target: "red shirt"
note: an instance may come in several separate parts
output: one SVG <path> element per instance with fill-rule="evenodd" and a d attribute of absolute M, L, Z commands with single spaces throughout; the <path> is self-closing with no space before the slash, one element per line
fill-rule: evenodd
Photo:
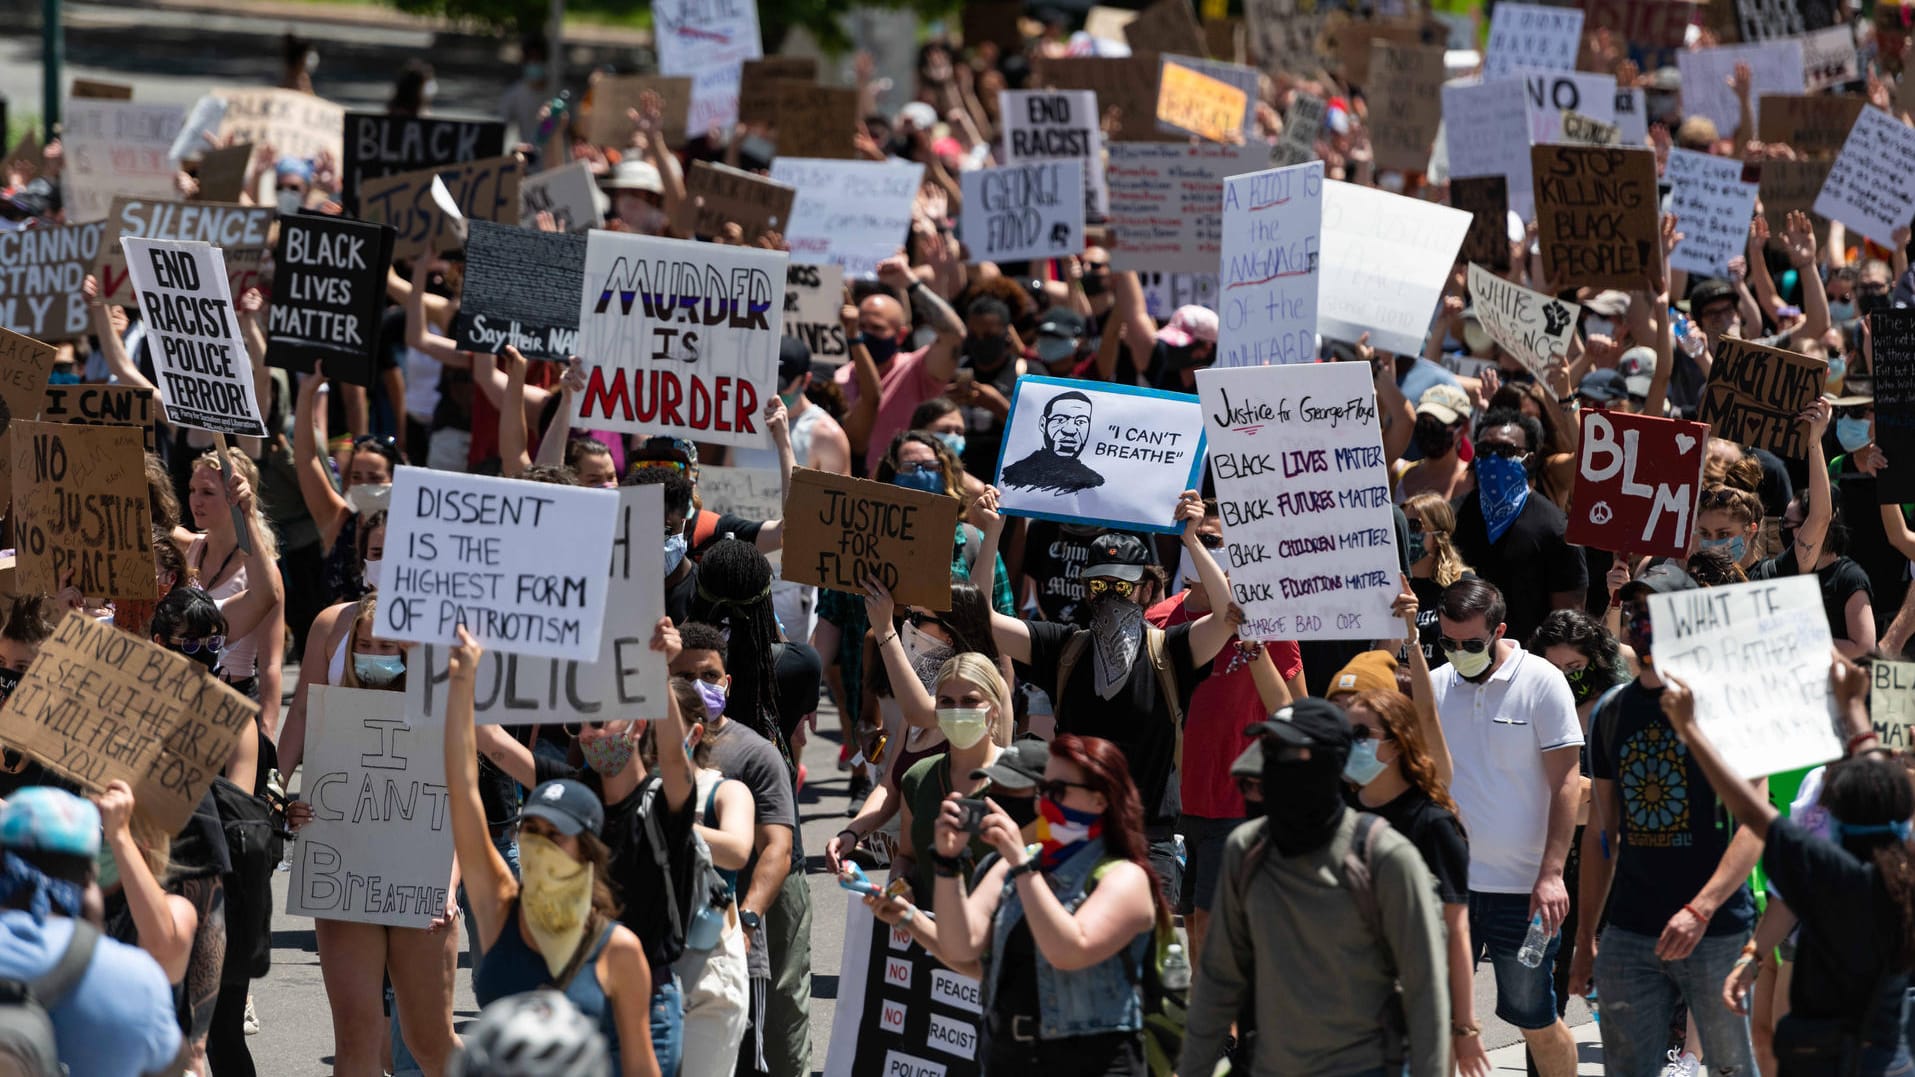
<path fill-rule="evenodd" d="M 1182 814 L 1211 819 L 1236 819 L 1246 817 L 1246 807 L 1229 767 L 1253 741 L 1242 732 L 1246 727 L 1267 718 L 1248 662 L 1233 646 L 1226 646 L 1214 662 L 1210 675 L 1197 683 L 1185 716 L 1180 787 Z M 1166 628 L 1197 619 L 1184 607 L 1187 591 L 1159 603 L 1146 611 L 1146 620 L 1155 627 Z M 1302 671 L 1300 650 L 1294 641 L 1273 641 L 1266 643 L 1280 677 L 1287 681 Z"/>

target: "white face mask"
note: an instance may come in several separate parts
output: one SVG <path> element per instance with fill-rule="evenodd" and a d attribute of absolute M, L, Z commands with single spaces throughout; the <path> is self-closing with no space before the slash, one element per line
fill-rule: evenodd
<path fill-rule="evenodd" d="M 276 194 L 278 212 L 282 215 L 297 213 L 303 206 L 304 192 L 295 190 L 281 189 Z"/>
<path fill-rule="evenodd" d="M 983 739 L 989 732 L 988 707 L 973 708 L 937 708 L 936 713 L 938 727 L 954 748 L 962 750 L 971 748 Z"/>
<path fill-rule="evenodd" d="M 362 516 L 381 511 L 388 511 L 390 503 L 391 483 L 382 484 L 355 484 L 346 490 L 343 497 L 351 511 L 356 515 Z"/>
<path fill-rule="evenodd" d="M 370 588 L 376 590 L 380 587 L 382 572 L 382 560 L 378 559 L 367 558 L 363 564 L 363 579 Z"/>

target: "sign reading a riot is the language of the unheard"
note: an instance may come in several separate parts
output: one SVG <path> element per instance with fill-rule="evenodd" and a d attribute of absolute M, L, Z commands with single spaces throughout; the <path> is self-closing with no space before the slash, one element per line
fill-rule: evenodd
<path fill-rule="evenodd" d="M 959 507 L 956 498 L 804 468 L 794 470 L 784 514 L 783 580 L 861 595 L 868 577 L 886 585 L 898 602 L 939 610 L 950 609 L 949 580 L 926 570 L 928 566 L 949 566 L 955 541 Z"/>
<path fill-rule="evenodd" d="M 146 329 L 158 386 L 170 423 L 230 434 L 260 436 L 265 433 L 255 389 L 251 359 L 240 336 L 220 249 L 203 243 L 125 237 L 122 241 Z"/>
<path fill-rule="evenodd" d="M 1313 362 L 1317 359 L 1316 328 L 1323 207 L 1323 163 L 1314 162 L 1230 177 L 1224 181 L 1223 204 L 1224 222 L 1216 366 L 1227 367 Z"/>
<path fill-rule="evenodd" d="M 1574 544 L 1631 555 L 1681 558 L 1687 555 L 1695 527 L 1695 508 L 1701 489 L 1701 476 L 1709 430 L 1705 423 L 1599 410 L 1582 412 L 1580 449 L 1567 527 L 1567 539 Z"/>
<path fill-rule="evenodd" d="M 1072 522 L 1091 522 L 1129 530 L 1171 534 L 1182 529 L 1172 518 L 1182 491 L 1197 487 L 1204 455 L 1204 422 L 1196 396 L 1125 386 L 1028 375 L 1016 380 L 994 484 L 1001 490 L 1000 505 L 1005 514 Z"/>

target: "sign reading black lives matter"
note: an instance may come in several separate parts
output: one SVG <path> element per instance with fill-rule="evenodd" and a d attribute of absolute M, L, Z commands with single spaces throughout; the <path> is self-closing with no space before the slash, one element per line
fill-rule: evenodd
<path fill-rule="evenodd" d="M 499 157 L 504 154 L 504 123 L 493 121 L 468 121 L 347 112 L 344 118 L 345 129 L 341 202 L 347 213 L 357 215 L 360 185 L 366 180 L 425 168 Z"/>
<path fill-rule="evenodd" d="M 282 215 L 274 255 L 276 269 L 273 299 L 268 312 L 268 365 L 284 369 L 310 373 L 316 360 L 324 362 L 327 377 L 370 387 L 385 297 L 384 287 L 394 236 L 391 227 L 314 214 Z"/>
<path fill-rule="evenodd" d="M 562 361 L 577 352 L 579 296 L 582 292 L 587 241 L 585 234 L 547 233 L 477 220 L 467 222 L 466 269 L 459 313 L 454 320 L 453 335 L 462 349 L 487 354 L 500 354 L 509 343 L 527 357 Z"/>
<path fill-rule="evenodd" d="M 1008 514 L 1070 522 L 1090 522 L 1128 530 L 1169 533 L 1181 530 L 1172 518 L 1182 492 L 1197 487 L 1204 458 L 1204 420 L 1197 396 L 1052 377 L 1025 376 L 1016 380 L 996 475 L 1001 509 Z"/>
<path fill-rule="evenodd" d="M 148 343 L 157 376 L 155 380 L 168 420 L 174 424 L 236 435 L 261 436 L 266 432 L 259 413 L 251 361 L 239 333 L 221 250 L 201 242 L 147 239 L 122 237 L 128 268 L 148 334 Z"/>

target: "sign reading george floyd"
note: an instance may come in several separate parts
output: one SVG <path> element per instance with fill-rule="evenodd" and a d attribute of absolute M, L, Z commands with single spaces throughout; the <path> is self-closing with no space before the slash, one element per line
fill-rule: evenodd
<path fill-rule="evenodd" d="M 74 610 L 61 621 L 7 701 L 5 742 L 90 793 L 100 793 L 111 780 L 125 780 L 134 790 L 138 814 L 169 835 L 178 832 L 228 762 L 240 734 L 253 736 L 259 706 L 221 681 L 198 662 Z"/>
<path fill-rule="evenodd" d="M 960 234 L 972 262 L 1005 262 L 1062 257 L 1084 250 L 1083 161 L 1073 159 L 967 170 L 962 173 L 963 193 Z"/>
<path fill-rule="evenodd" d="M 267 431 L 260 417 L 250 357 L 241 339 L 220 249 L 200 242 L 123 238 L 129 272 L 138 298 L 166 418 L 174 424 L 237 435 L 262 436 Z"/>
<path fill-rule="evenodd" d="M 1550 281 L 1635 291 L 1650 283 L 1660 285 L 1661 269 L 1656 158 L 1653 150 L 1569 145 L 1538 145 L 1531 148 L 1536 212 L 1546 275 Z"/>
<path fill-rule="evenodd" d="M 1819 393 L 1826 379 L 1827 361 L 1724 335 L 1717 346 L 1697 417 L 1709 425 L 1714 436 L 1768 450 L 1786 458 L 1803 459 L 1808 455 L 1807 424 L 1799 417 Z"/>
<path fill-rule="evenodd" d="M 1198 485 L 1204 456 L 1204 421 L 1197 396 L 1150 389 L 1027 375 L 1016 380 L 997 468 L 1000 505 L 1006 514 L 1168 534 L 1182 530 L 1171 518 L 1181 493 Z"/>
<path fill-rule="evenodd" d="M 471 221 L 466 244 L 466 271 L 459 312 L 453 322 L 453 334 L 460 348 L 484 354 L 501 354 L 509 344 L 528 357 L 564 362 L 577 351 L 578 296 L 582 288 L 587 236 L 533 231 L 482 221 Z"/>
<path fill-rule="evenodd" d="M 151 601 L 154 594 L 154 555 L 142 433 L 129 427 L 83 426 L 20 420 L 9 427 L 11 473 L 17 480 L 14 501 L 17 558 L 15 582 L 19 593 L 56 593 L 69 583 L 86 596 Z"/>
<path fill-rule="evenodd" d="M 263 284 L 262 265 L 271 248 L 270 238 L 275 212 L 271 207 L 230 204 L 121 198 L 114 200 L 98 250 L 96 271 L 104 302 L 130 307 L 135 301 L 121 240 L 127 237 L 195 241 L 221 248 L 228 290 L 233 296 Z"/>
<path fill-rule="evenodd" d="M 883 583 L 900 603 L 947 611 L 952 597 L 944 567 L 951 563 L 960 505 L 956 498 L 804 468 L 793 471 L 784 514 L 785 537 L 782 576 L 786 581 L 863 595 L 867 577 Z"/>
<path fill-rule="evenodd" d="M 521 211 L 519 188 L 524 163 L 516 157 L 500 157 L 368 179 L 360 190 L 363 219 L 395 228 L 393 257 L 409 258 L 459 247 L 463 242 L 461 219 L 517 225 Z M 433 194 L 434 179 L 441 181 L 461 216 L 451 215 Z"/>
<path fill-rule="evenodd" d="M 312 370 L 315 361 L 324 361 L 327 376 L 357 385 L 370 386 L 385 300 L 385 286 L 394 236 L 391 228 L 350 219 L 311 214 L 282 215 L 274 251 L 275 273 L 273 301 L 268 310 L 268 347 L 265 361 L 271 366 L 304 373 Z"/>
<path fill-rule="evenodd" d="M 1568 521 L 1567 540 L 1578 545 L 1632 555 L 1681 558 L 1687 555 L 1693 532 L 1709 429 L 1705 423 L 1591 409 L 1582 413 L 1580 451 Z"/>
<path fill-rule="evenodd" d="M 341 178 L 341 204 L 349 214 L 358 215 L 365 182 L 399 173 L 500 157 L 504 152 L 504 123 L 495 121 L 466 121 L 357 112 L 344 113 L 344 149 Z"/>
<path fill-rule="evenodd" d="M 1517 285 L 1472 263 L 1468 272 L 1468 286 L 1477 320 L 1495 343 L 1523 363 L 1539 383 L 1544 384 L 1553 361 L 1566 358 L 1579 318 L 1580 306 Z"/>

